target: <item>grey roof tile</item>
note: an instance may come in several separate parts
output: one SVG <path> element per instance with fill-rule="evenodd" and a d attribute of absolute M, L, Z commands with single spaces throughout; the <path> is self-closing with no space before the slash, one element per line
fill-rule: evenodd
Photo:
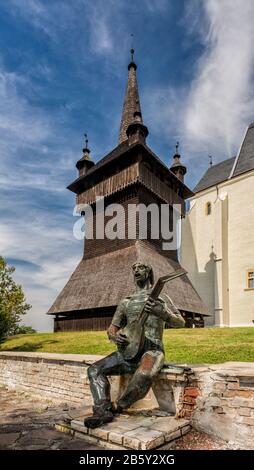
<path fill-rule="evenodd" d="M 231 158 L 223 161 L 217 164 L 210 167 L 205 173 L 192 192 L 196 193 L 215 185 L 220 183 L 224 181 L 228 178 L 233 167 L 234 161 L 235 161 L 235 157 Z"/>
<path fill-rule="evenodd" d="M 242 145 L 240 151 L 239 156 L 237 160 L 236 166 L 233 173 L 233 177 L 241 174 L 247 171 L 254 169 L 254 123 L 252 123 L 248 128 Z"/>
<path fill-rule="evenodd" d="M 246 172 L 254 169 L 254 123 L 249 125 L 249 126 L 245 135 L 238 157 L 234 157 L 223 161 L 216 165 L 214 165 L 207 170 L 203 176 L 194 189 L 194 193 L 196 193 L 206 189 L 222 182 L 226 180 L 230 177 L 232 178 Z M 231 176 L 232 169 L 233 171 Z"/>

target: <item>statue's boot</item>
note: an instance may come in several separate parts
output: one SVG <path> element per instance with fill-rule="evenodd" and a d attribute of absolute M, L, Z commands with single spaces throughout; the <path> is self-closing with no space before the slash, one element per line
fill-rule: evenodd
<path fill-rule="evenodd" d="M 105 406 L 101 405 L 103 406 L 98 407 L 98 406 L 93 407 L 93 415 L 84 419 L 84 425 L 88 428 L 95 428 L 107 423 L 111 422 L 113 420 L 114 416 L 111 410 L 111 403 L 109 406 L 108 404 Z"/>
<path fill-rule="evenodd" d="M 115 404 L 115 405 L 112 411 L 113 411 L 114 414 L 121 414 L 124 410 L 125 409 L 127 408 L 119 405 L 120 404 Z M 127 407 L 128 409 L 128 406 Z"/>

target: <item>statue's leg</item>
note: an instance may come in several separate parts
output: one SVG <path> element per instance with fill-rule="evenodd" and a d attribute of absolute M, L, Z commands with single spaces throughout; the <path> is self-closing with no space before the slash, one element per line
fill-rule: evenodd
<path fill-rule="evenodd" d="M 110 384 L 107 376 L 112 375 L 119 375 L 127 373 L 130 373 L 130 369 L 119 352 L 116 352 L 96 362 L 88 368 L 88 375 L 94 404 L 93 409 L 93 416 L 85 419 L 84 424 L 88 427 L 97 427 L 105 423 L 113 420 L 112 405 L 110 395 Z"/>
<path fill-rule="evenodd" d="M 149 350 L 144 353 L 141 359 L 139 366 L 133 376 L 129 383 L 127 388 L 121 397 L 118 402 L 118 410 L 126 409 L 130 407 L 133 403 L 145 397 L 151 386 L 153 381 L 154 377 L 158 374 L 162 367 L 164 362 L 164 355 L 162 351 L 156 350 Z"/>

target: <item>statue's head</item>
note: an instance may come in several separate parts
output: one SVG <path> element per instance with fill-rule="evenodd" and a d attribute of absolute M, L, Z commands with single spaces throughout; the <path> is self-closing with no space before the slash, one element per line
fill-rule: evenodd
<path fill-rule="evenodd" d="M 135 282 L 143 284 L 144 283 L 145 283 L 148 279 L 151 286 L 154 284 L 154 277 L 153 270 L 151 266 L 151 265 L 140 262 L 138 262 L 133 264 L 132 268 L 134 276 Z"/>

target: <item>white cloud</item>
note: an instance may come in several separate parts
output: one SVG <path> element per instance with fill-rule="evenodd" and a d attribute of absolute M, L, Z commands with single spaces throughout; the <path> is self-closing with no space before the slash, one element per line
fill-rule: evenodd
<path fill-rule="evenodd" d="M 59 32 L 65 32 L 75 24 L 76 12 L 76 7 L 80 2 L 77 0 L 74 2 L 53 2 L 45 4 L 42 0 L 8 0 L 8 11 L 16 16 L 20 16 L 31 24 L 35 28 L 41 31 L 52 41 L 59 41 Z"/>
<path fill-rule="evenodd" d="M 150 13 L 154 14 L 155 13 L 167 12 L 170 10 L 168 9 L 172 7 L 172 3 L 171 5 L 168 0 L 144 0 L 144 4 L 142 7 L 143 9 L 147 9 Z"/>
<path fill-rule="evenodd" d="M 0 235 L 0 252 L 4 257 L 14 259 L 17 266 L 15 274 L 16 281 L 22 284 L 28 302 L 32 304 L 32 309 L 28 316 L 24 317 L 25 324 L 31 324 L 43 332 L 52 328 L 52 320 L 45 314 L 65 284 L 80 259 L 81 243 L 76 241 L 72 235 L 71 224 L 63 213 L 59 214 L 48 211 L 42 207 L 40 211 L 36 208 L 29 207 L 28 203 L 17 201 L 16 218 L 13 214 L 14 207 L 9 215 L 8 208 L 2 203 L 0 207 L 1 212 Z M 27 213 L 21 213 L 26 207 Z"/>
<path fill-rule="evenodd" d="M 106 54 L 113 54 L 115 51 L 117 30 L 119 31 L 118 24 L 119 16 L 124 6 L 124 2 L 113 0 L 107 0 L 107 3 L 103 0 L 89 1 L 91 0 L 75 0 L 75 2 L 58 2 L 54 1 L 45 5 L 42 0 L 9 0 L 12 14 L 21 16 L 35 28 L 46 34 L 49 38 L 55 42 L 60 42 L 62 37 L 62 33 L 66 34 L 76 28 L 81 33 L 79 49 L 76 47 L 77 52 L 83 50 L 83 42 L 88 32 L 90 45 L 94 53 Z M 73 35 L 69 33 L 69 40 L 65 45 L 70 48 L 73 39 Z M 121 27 L 125 28 L 123 22 Z"/>
<path fill-rule="evenodd" d="M 186 134 L 198 145 L 211 147 L 218 152 L 224 151 L 226 157 L 232 156 L 238 147 L 246 124 L 253 118 L 254 110 L 253 68 L 254 64 L 254 30 L 253 26 L 254 16 L 254 0 L 245 0 L 244 3 L 240 0 L 206 0 L 203 4 L 207 20 L 207 30 L 202 32 L 203 43 L 206 47 L 205 52 L 200 59 L 197 69 L 196 76 L 192 84 L 187 101 L 184 121 Z"/>
<path fill-rule="evenodd" d="M 0 255 L 19 261 L 15 275 L 16 280 L 23 285 L 27 299 L 33 307 L 30 313 L 24 318 L 25 322 L 43 330 L 52 328 L 52 319 L 45 316 L 46 312 L 74 269 L 80 256 L 81 248 L 72 235 L 72 218 L 71 211 L 64 212 L 64 206 L 68 201 L 65 189 L 68 170 L 72 172 L 76 158 L 67 147 L 64 155 L 59 155 L 59 147 L 53 148 L 50 142 L 55 141 L 62 149 L 60 130 L 62 123 L 55 120 L 53 112 L 49 114 L 46 110 L 31 104 L 22 91 L 31 86 L 30 76 L 7 72 L 0 60 L 0 99 L 1 103 L 0 116 L 0 184 L 1 188 L 0 211 L 1 216 L 0 231 Z M 65 202 L 61 203 L 62 194 Z"/>
<path fill-rule="evenodd" d="M 0 116 L 0 128 L 1 132 L 12 136 L 14 142 L 18 142 L 20 144 L 30 144 L 35 142 L 39 143 L 47 137 L 49 133 L 49 124 L 48 120 L 39 109 L 30 106 L 26 99 L 21 96 L 17 90 L 18 84 L 29 87 L 30 83 L 25 77 L 15 73 L 9 73 L 2 68 L 0 72 L 0 99 L 1 103 Z"/>
<path fill-rule="evenodd" d="M 189 32 L 189 45 L 198 39 L 202 46 L 203 50 L 194 67 L 195 73 L 188 87 L 174 87 L 168 86 L 160 87 L 156 90 L 146 90 L 144 94 L 144 108 L 148 116 L 151 133 L 160 135 L 166 142 L 170 135 L 181 140 L 183 152 L 193 176 L 199 171 L 196 180 L 208 165 L 208 155 L 213 154 L 215 162 L 235 155 L 241 142 L 246 125 L 254 120 L 254 46 L 254 30 L 253 26 L 254 16 L 254 0 L 233 0 L 192 0 L 187 6 L 184 23 Z M 194 165 L 198 160 L 199 166 Z M 171 147 L 173 142 L 168 142 Z"/>

